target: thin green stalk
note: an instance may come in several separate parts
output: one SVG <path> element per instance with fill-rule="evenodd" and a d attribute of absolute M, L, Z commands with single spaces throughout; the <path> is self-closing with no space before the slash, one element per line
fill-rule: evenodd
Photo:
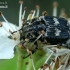
<path fill-rule="evenodd" d="M 23 66 L 23 61 L 22 57 L 18 54 L 17 66 L 17 70 L 22 70 Z"/>
<path fill-rule="evenodd" d="M 15 70 L 22 70 L 23 68 L 23 58 L 21 57 L 22 53 L 21 55 L 21 51 L 18 45 L 16 48 L 18 56 L 17 63 L 17 69 Z"/>

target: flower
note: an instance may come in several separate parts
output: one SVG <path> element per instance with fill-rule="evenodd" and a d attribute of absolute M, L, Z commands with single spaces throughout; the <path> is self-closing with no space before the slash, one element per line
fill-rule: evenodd
<path fill-rule="evenodd" d="M 42 58 L 47 60 L 43 63 L 43 65 L 38 67 L 38 68 L 35 67 L 38 62 L 34 62 L 35 58 L 36 57 L 32 55 L 32 51 L 27 48 L 29 47 L 25 47 L 29 41 L 29 39 L 25 39 L 25 41 L 24 46 L 21 42 L 23 41 L 21 40 L 20 39 L 22 32 L 20 31 L 22 27 L 22 24 L 24 24 L 24 21 L 21 21 L 25 19 L 24 16 L 25 16 L 26 8 L 24 10 L 23 14 L 21 14 L 22 12 L 22 7 L 23 1 L 19 1 L 20 5 L 19 16 L 19 26 L 17 26 L 13 24 L 8 22 L 4 16 L 2 12 L 0 12 L 0 16 L 2 16 L 2 18 L 3 18 L 5 22 L 0 22 L 0 59 L 10 59 L 14 57 L 14 49 L 17 44 L 21 50 L 23 50 L 23 49 L 27 51 L 29 54 L 31 58 L 30 57 L 29 62 L 27 62 L 24 64 L 32 65 L 33 69 L 34 70 L 38 69 L 39 70 L 44 70 L 42 69 L 47 70 L 55 70 L 53 69 L 62 70 L 68 70 L 70 66 L 69 63 L 70 65 L 70 50 L 66 48 L 61 47 L 63 48 L 54 47 L 58 45 L 48 45 L 41 47 L 43 49 L 41 50 L 38 49 L 39 53 L 41 51 L 43 55 L 44 50 L 45 51 L 48 51 L 44 53 L 46 54 L 46 53 L 50 55 L 47 57 L 46 56 L 46 55 L 41 56 L 41 58 L 39 58 L 38 61 L 40 61 L 39 59 L 43 59 Z M 19 64 L 17 68 L 19 68 L 19 70 L 22 68 L 20 67 L 18 67 L 23 65 L 22 64 L 22 57 L 20 56 L 24 55 L 20 53 L 23 51 L 20 51 L 20 49 L 17 49 L 19 55 L 17 56 L 19 57 L 18 62 L 20 62 L 20 65 Z M 31 20 L 31 19 L 35 18 L 35 15 L 36 11 L 34 10 L 32 10 L 27 19 L 27 20 Z M 35 42 L 42 36 L 43 36 L 44 32 L 45 31 L 41 31 L 40 34 L 36 39 L 30 46 L 31 48 Z M 53 10 L 53 16 L 57 16 L 57 7 L 55 7 Z M 38 4 L 36 8 L 37 12 L 36 16 L 38 19 L 39 15 L 39 7 Z M 58 23 L 56 18 L 54 19 L 53 19 L 55 23 Z M 47 14 L 46 10 L 45 12 L 42 13 Z M 51 58 L 52 56 L 53 58 L 54 59 L 50 60 Z M 29 23 L 29 25 L 31 25 L 31 21 Z M 55 6 L 58 6 L 56 4 L 55 2 Z M 59 36 L 59 35 L 60 34 L 56 35 Z M 38 45 L 41 46 L 41 44 Z M 25 55 L 27 54 L 25 53 L 24 53 Z M 58 34 L 58 29 L 57 32 Z M 48 63 L 49 60 L 50 62 Z M 28 67 L 27 70 L 29 69 Z M 44 18 L 44 15 L 43 16 Z M 36 56 L 37 58 L 37 55 Z M 44 58 L 43 57 L 44 56 Z"/>

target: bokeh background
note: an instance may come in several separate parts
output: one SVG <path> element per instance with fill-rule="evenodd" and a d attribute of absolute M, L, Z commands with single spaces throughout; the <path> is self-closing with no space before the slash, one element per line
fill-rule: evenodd
<path fill-rule="evenodd" d="M 60 11 L 63 7 L 65 9 L 68 16 L 69 18 L 70 16 L 70 0 L 22 0 L 24 1 L 23 8 L 24 10 L 24 7 L 27 7 L 27 9 L 25 17 L 26 19 L 27 17 L 30 12 L 30 10 L 34 10 L 36 5 L 39 5 L 40 7 L 40 16 L 42 12 L 42 11 L 46 10 L 50 16 L 51 14 L 52 16 L 53 5 L 51 4 L 55 1 L 59 2 L 58 3 L 58 17 L 60 13 Z M 6 1 L 8 6 L 8 8 L 0 8 L 0 12 L 1 10 L 2 12 L 8 21 L 12 23 L 18 24 L 18 17 L 19 13 L 18 15 L 19 11 L 19 4 L 20 6 L 19 1 L 20 0 L 0 0 L 0 2 L 5 2 Z M 0 16 L 0 21 L 2 21 L 3 20 Z M 2 5 L 1 3 L 0 6 Z M 3 5 L 4 5 L 4 4 L 3 3 Z"/>
<path fill-rule="evenodd" d="M 42 11 L 46 10 L 50 16 L 51 14 L 52 16 L 53 6 L 54 5 L 52 5 L 54 1 L 57 1 L 58 3 L 58 10 L 57 8 L 58 17 L 60 15 L 60 11 L 63 7 L 65 10 L 67 11 L 65 11 L 68 17 L 70 17 L 70 0 L 22 0 L 24 1 L 23 8 L 24 10 L 24 7 L 27 7 L 25 18 L 27 18 L 27 17 L 30 12 L 30 10 L 35 10 L 35 6 L 38 5 L 40 6 L 40 16 L 42 12 Z M 0 8 L 0 12 L 1 10 L 4 16 L 5 16 L 8 21 L 14 24 L 17 24 L 18 25 L 19 9 L 20 6 L 19 1 L 20 0 L 0 0 L 0 7 L 1 5 L 5 5 L 6 4 L 1 4 L 1 2 L 7 2 L 8 8 Z M 16 70 L 16 68 L 17 62 L 16 64 L 17 60 L 17 53 L 14 58 L 9 60 L 0 60 L 0 70 Z M 45 58 L 42 59 L 37 63 L 40 64 L 38 63 L 42 61 L 43 62 Z M 0 21 L 4 21 L 1 16 L 0 17 Z M 25 61 L 24 64 L 26 61 L 25 59 Z M 41 59 L 41 56 L 40 57 Z"/>

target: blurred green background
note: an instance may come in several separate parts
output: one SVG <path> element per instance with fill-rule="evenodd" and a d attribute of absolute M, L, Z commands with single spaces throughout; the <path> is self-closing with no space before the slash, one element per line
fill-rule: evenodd
<path fill-rule="evenodd" d="M 27 17 L 30 12 L 30 10 L 34 9 L 32 10 L 34 10 L 36 5 L 39 5 L 40 7 L 40 16 L 42 12 L 42 11 L 46 10 L 50 16 L 51 15 L 52 15 L 53 8 L 52 3 L 55 1 L 59 2 L 58 3 L 58 17 L 60 13 L 60 10 L 63 8 L 65 8 L 66 12 L 69 18 L 70 16 L 70 0 L 22 0 L 24 1 L 23 8 L 24 10 L 24 7 L 27 7 L 27 9 L 25 17 L 26 19 Z M 19 25 L 18 24 L 19 10 L 19 5 L 20 7 L 19 0 L 4 0 L 0 0 L 0 3 L 3 2 L 5 2 L 6 1 L 8 6 L 8 8 L 0 8 L 0 12 L 1 10 L 3 14 L 9 22 Z M 0 70 L 16 70 L 17 62 L 17 53 L 13 59 L 5 60 L 0 60 Z M 41 57 L 37 60 L 39 60 L 38 63 L 38 65 L 40 61 L 42 63 L 45 61 L 46 57 L 41 58 Z M 5 21 L 1 18 L 3 17 L 0 17 L 0 21 Z M 26 59 L 24 63 L 25 65 L 25 62 L 29 59 Z M 4 4 L 0 4 L 0 7 L 1 5 L 5 5 Z M 24 70 L 24 68 L 22 69 Z"/>

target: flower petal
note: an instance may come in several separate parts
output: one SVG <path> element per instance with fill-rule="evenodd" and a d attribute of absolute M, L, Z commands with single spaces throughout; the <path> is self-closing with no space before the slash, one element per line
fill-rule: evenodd
<path fill-rule="evenodd" d="M 9 59 L 14 57 L 14 47 L 20 42 L 18 41 L 12 40 L 6 37 L 2 36 L 0 36 L 0 59 Z"/>
<path fill-rule="evenodd" d="M 0 36 L 7 36 L 10 35 L 9 30 L 12 30 L 13 33 L 13 30 L 16 31 L 19 28 L 15 25 L 11 23 L 9 23 L 9 25 L 6 22 L 2 22 L 3 27 L 0 27 Z M 11 26 L 12 28 L 9 27 Z M 13 28 L 13 30 L 12 29 Z M 10 26 L 9 25 L 10 25 Z"/>

